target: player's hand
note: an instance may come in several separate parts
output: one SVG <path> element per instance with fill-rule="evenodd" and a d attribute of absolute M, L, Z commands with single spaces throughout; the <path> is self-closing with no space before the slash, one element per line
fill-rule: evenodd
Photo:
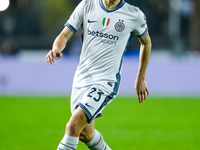
<path fill-rule="evenodd" d="M 58 60 L 62 57 L 63 53 L 62 55 L 61 51 L 54 49 L 52 50 L 50 50 L 46 56 L 45 58 L 48 64 L 49 62 L 50 65 L 56 61 L 53 60 Z"/>
<path fill-rule="evenodd" d="M 135 86 L 134 87 L 137 93 L 138 98 L 139 102 L 140 103 L 141 103 L 145 100 L 147 95 L 149 95 L 149 92 L 145 81 L 141 79 L 137 78 L 135 82 Z"/>

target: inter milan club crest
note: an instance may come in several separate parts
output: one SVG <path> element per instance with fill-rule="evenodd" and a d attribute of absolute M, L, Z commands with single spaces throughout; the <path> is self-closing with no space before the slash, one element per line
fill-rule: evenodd
<path fill-rule="evenodd" d="M 118 20 L 120 21 L 115 24 L 115 28 L 118 32 L 122 32 L 125 28 L 125 26 L 123 22 L 125 21 L 123 20 Z"/>

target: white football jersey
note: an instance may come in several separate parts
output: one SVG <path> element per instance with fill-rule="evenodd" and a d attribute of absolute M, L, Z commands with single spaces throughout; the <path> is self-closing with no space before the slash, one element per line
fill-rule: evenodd
<path fill-rule="evenodd" d="M 129 43 L 131 37 L 133 32 L 138 38 L 142 37 L 146 34 L 147 30 L 146 18 L 142 11 L 137 7 L 131 5 L 122 0 L 115 8 L 111 10 L 107 10 L 104 6 L 102 0 L 82 0 L 76 8 L 65 25 L 71 30 L 75 33 L 81 26 L 82 32 L 82 38 L 83 42 L 82 49 L 80 57 L 80 61 L 75 73 L 73 85 L 75 87 L 81 87 L 94 84 L 99 84 L 104 81 L 111 83 L 110 86 L 113 86 L 113 93 L 117 94 L 121 78 L 120 73 L 124 54 Z"/>

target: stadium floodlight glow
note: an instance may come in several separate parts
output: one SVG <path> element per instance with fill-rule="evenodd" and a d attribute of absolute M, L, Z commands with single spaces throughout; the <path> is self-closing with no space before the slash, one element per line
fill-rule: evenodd
<path fill-rule="evenodd" d="M 0 0 L 0 11 L 3 11 L 7 9 L 10 3 L 10 1 L 8 0 Z"/>

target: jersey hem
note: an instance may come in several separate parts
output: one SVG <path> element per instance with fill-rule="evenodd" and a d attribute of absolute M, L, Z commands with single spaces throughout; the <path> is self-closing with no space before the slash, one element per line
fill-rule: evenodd
<path fill-rule="evenodd" d="M 77 31 L 71 24 L 67 22 L 65 25 L 66 26 L 73 32 L 75 33 Z"/>
<path fill-rule="evenodd" d="M 137 35 L 138 38 L 140 38 L 144 37 L 148 30 L 148 28 L 146 28 L 146 29 L 141 35 Z"/>

